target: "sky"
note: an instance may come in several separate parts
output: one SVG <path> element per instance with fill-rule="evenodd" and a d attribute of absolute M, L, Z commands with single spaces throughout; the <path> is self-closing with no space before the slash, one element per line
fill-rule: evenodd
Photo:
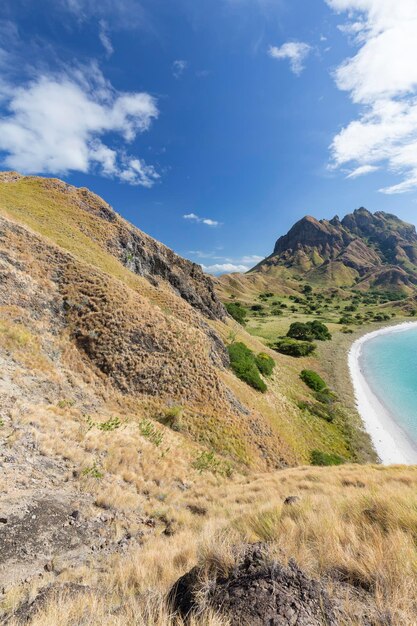
<path fill-rule="evenodd" d="M 77 186 L 86 186 L 105 198 L 124 218 L 212 273 L 247 270 L 272 251 L 276 239 L 307 213 L 321 219 L 341 216 L 359 207 L 391 212 L 414 224 L 417 220 L 417 0 L 75 0 L 2 0 L 0 7 L 0 169 L 61 178 Z"/>

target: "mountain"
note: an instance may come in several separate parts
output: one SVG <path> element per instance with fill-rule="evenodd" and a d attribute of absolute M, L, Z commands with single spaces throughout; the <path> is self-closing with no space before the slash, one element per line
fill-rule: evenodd
<path fill-rule="evenodd" d="M 394 215 L 379 211 L 373 214 L 363 207 L 347 215 L 341 220 L 336 216 L 330 220 L 318 220 L 310 216 L 304 217 L 291 228 L 288 233 L 277 240 L 272 254 L 249 272 L 274 275 L 274 271 L 284 268 L 291 270 L 292 274 L 300 275 L 313 284 L 329 284 L 340 287 L 354 287 L 358 289 L 371 289 L 402 292 L 408 294 L 413 292 L 417 285 L 417 234 L 414 226 L 404 222 Z"/>

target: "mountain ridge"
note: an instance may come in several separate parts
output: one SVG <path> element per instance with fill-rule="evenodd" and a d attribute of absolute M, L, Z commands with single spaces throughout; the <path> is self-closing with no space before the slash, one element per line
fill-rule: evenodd
<path fill-rule="evenodd" d="M 362 207 L 340 220 L 337 215 L 330 220 L 319 220 L 309 215 L 302 218 L 284 235 L 277 239 L 272 254 L 248 271 L 249 275 L 257 272 L 264 273 L 276 268 L 284 267 L 302 274 L 305 278 L 313 283 L 322 283 L 329 276 L 339 275 L 341 282 L 338 286 L 395 290 L 410 293 L 417 288 L 417 234 L 414 226 L 403 221 L 393 214 L 380 211 L 373 213 Z"/>

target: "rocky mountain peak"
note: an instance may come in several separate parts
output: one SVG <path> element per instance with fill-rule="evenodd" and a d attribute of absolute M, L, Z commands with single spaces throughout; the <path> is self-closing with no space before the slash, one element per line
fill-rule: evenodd
<path fill-rule="evenodd" d="M 305 216 L 294 225 L 287 234 L 279 238 L 276 243 L 274 250 L 274 254 L 279 254 L 288 250 L 294 250 L 305 247 L 329 245 L 334 246 L 343 242 L 343 234 L 340 228 L 326 220 L 318 220 L 311 216 Z"/>
<path fill-rule="evenodd" d="M 403 221 L 395 215 L 381 211 L 373 213 L 362 206 L 340 220 L 338 214 L 330 220 L 319 220 L 309 215 L 302 218 L 283 236 L 278 239 L 275 245 L 273 254 L 257 266 L 256 270 L 281 265 L 305 275 L 311 280 L 334 280 L 334 276 L 339 276 L 342 285 L 352 286 L 366 280 L 368 287 L 374 285 L 379 288 L 390 290 L 394 287 L 400 289 L 411 289 L 413 285 L 417 285 L 417 234 L 414 226 Z"/>

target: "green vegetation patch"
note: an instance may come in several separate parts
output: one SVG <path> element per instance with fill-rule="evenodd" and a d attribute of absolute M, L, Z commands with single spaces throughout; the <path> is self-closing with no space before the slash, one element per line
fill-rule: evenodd
<path fill-rule="evenodd" d="M 286 338 L 281 338 L 271 345 L 272 349 L 283 354 L 295 357 L 300 357 L 307 356 L 313 353 L 316 348 L 316 344 L 309 341 L 301 341 L 296 339 Z"/>
<path fill-rule="evenodd" d="M 331 335 L 326 325 L 317 320 L 305 323 L 297 322 L 292 323 L 286 336 L 295 339 L 309 341 L 318 340 L 323 341 L 331 339 Z"/>
<path fill-rule="evenodd" d="M 300 373 L 300 377 L 307 386 L 313 390 L 317 392 L 322 391 L 327 388 L 327 383 L 326 385 L 325 381 L 320 377 L 321 376 L 312 370 L 305 369 Z"/>
<path fill-rule="evenodd" d="M 226 309 L 229 315 L 236 321 L 240 324 L 244 326 L 246 322 L 247 312 L 245 308 L 238 302 L 230 302 L 225 304 Z"/>
<path fill-rule="evenodd" d="M 229 462 L 218 458 L 213 451 L 201 451 L 195 458 L 192 463 L 192 467 L 200 473 L 207 471 L 209 471 L 215 474 L 219 474 L 225 477 L 230 477 L 233 473 L 233 465 Z"/>
<path fill-rule="evenodd" d="M 267 390 L 267 386 L 260 376 L 259 370 L 257 364 L 255 355 L 245 344 L 238 342 L 228 346 L 229 355 L 231 367 L 236 376 L 257 390 L 264 392 Z"/>
<path fill-rule="evenodd" d="M 265 353 L 261 352 L 255 358 L 255 362 L 258 369 L 262 375 L 267 376 L 271 376 L 272 373 L 275 367 L 275 363 L 274 359 Z"/>
<path fill-rule="evenodd" d="M 344 459 L 340 456 L 336 454 L 328 453 L 322 451 L 316 450 L 311 451 L 311 464 L 317 466 L 326 466 L 341 465 L 345 463 Z"/>

